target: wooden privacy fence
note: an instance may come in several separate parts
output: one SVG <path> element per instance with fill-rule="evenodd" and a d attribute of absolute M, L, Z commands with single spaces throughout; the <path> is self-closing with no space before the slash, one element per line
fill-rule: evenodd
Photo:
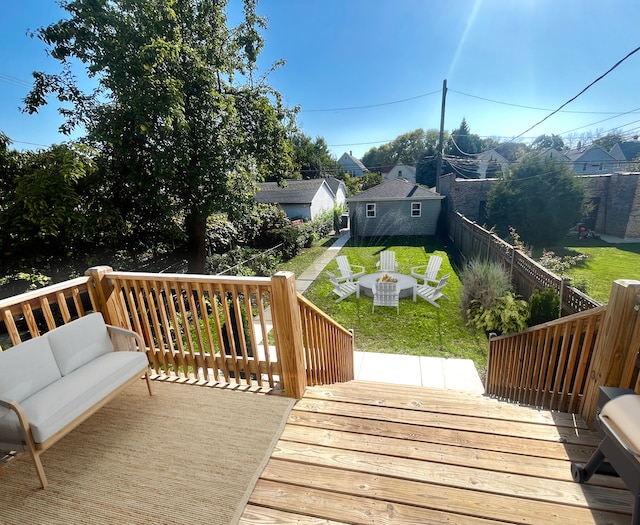
<path fill-rule="evenodd" d="M 513 285 L 517 293 L 527 299 L 531 296 L 536 289 L 541 290 L 552 287 L 562 299 L 562 313 L 566 315 L 588 310 L 600 306 L 598 302 L 579 290 L 569 285 L 569 279 L 560 277 L 551 272 L 504 240 L 463 216 L 459 212 L 449 213 L 449 236 L 464 261 L 475 259 L 482 259 L 496 262 L 502 265 L 509 274 Z"/>
<path fill-rule="evenodd" d="M 619 280 L 613 283 L 610 299 L 607 306 L 602 306 L 527 329 L 520 333 L 490 338 L 485 391 L 490 395 L 506 400 L 548 409 L 581 413 L 585 420 L 592 424 L 595 413 L 600 386 L 631 388 L 640 394 L 640 378 L 638 372 L 638 354 L 640 350 L 640 282 Z"/>
<path fill-rule="evenodd" d="M 305 386 L 353 380 L 353 336 L 295 292 L 295 276 L 289 272 L 280 272 L 271 278 L 245 277 L 216 277 L 199 275 L 114 272 L 110 267 L 95 267 L 88 270 L 86 276 L 0 301 L 2 320 L 13 346 L 93 311 L 101 311 L 107 323 L 135 330 L 143 337 L 151 367 L 157 374 L 195 380 L 253 385 L 273 388 L 279 386 L 291 397 L 302 397 Z"/>

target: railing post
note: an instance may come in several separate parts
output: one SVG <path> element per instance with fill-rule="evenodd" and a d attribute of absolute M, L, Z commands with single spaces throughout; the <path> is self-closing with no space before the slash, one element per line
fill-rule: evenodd
<path fill-rule="evenodd" d="M 102 313 L 106 323 L 116 326 L 125 327 L 129 326 L 124 320 L 122 311 L 117 296 L 114 292 L 113 284 L 108 280 L 108 274 L 114 270 L 108 266 L 96 266 L 90 268 L 85 271 L 85 275 L 90 276 L 97 301 L 99 311 Z"/>
<path fill-rule="evenodd" d="M 634 334 L 638 320 L 637 296 L 640 292 L 640 281 L 630 280 L 617 280 L 613 282 L 604 320 L 598 334 L 593 356 L 588 372 L 584 398 L 580 412 L 588 424 L 592 426 L 595 416 L 600 386 L 605 386 L 629 388 L 630 384 L 624 384 L 628 379 L 635 365 L 640 344 Z"/>
<path fill-rule="evenodd" d="M 305 367 L 301 318 L 295 283 L 295 275 L 291 272 L 280 271 L 272 277 L 272 286 L 271 309 L 276 346 L 281 365 L 285 394 L 290 397 L 299 399 L 303 397 L 307 384 Z"/>

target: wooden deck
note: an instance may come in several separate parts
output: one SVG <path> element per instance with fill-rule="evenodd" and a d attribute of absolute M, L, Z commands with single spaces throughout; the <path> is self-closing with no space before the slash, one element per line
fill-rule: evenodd
<path fill-rule="evenodd" d="M 293 410 L 280 440 L 258 482 L 240 521 L 242 525 L 295 523 L 303 525 L 380 524 L 453 524 L 470 525 L 494 523 L 585 525 L 590 524 L 630 524 L 633 499 L 619 478 L 596 475 L 586 486 L 573 483 L 570 472 L 570 461 L 586 462 L 599 440 L 578 417 L 517 406 L 475 394 L 427 388 L 353 381 L 348 383 L 309 389 Z"/>

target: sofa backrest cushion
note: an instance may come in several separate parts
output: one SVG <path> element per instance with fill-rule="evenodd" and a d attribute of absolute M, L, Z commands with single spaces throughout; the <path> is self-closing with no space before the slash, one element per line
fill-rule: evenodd
<path fill-rule="evenodd" d="M 21 402 L 62 377 L 46 336 L 42 336 L 23 342 L 0 353 L 0 398 L 5 400 Z"/>
<path fill-rule="evenodd" d="M 101 313 L 93 313 L 52 330 L 47 333 L 53 354 L 63 377 L 66 375 L 99 356 L 114 350 Z"/>

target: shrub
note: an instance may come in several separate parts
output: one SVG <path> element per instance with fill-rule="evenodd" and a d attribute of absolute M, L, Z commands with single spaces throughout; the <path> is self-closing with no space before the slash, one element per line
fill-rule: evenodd
<path fill-rule="evenodd" d="M 472 302 L 486 310 L 494 306 L 495 302 L 507 292 L 510 288 L 510 281 L 508 273 L 497 263 L 489 261 L 472 260 L 465 267 L 461 275 L 462 290 L 461 299 L 461 311 L 463 319 L 468 322 L 468 312 L 472 307 Z"/>
<path fill-rule="evenodd" d="M 558 318 L 561 302 L 560 297 L 553 288 L 549 287 L 543 291 L 535 290 L 529 300 L 530 308 L 530 315 L 528 323 L 531 326 L 544 323 Z"/>
<path fill-rule="evenodd" d="M 207 221 L 206 240 L 208 254 L 219 253 L 223 253 L 229 251 L 235 244 L 238 238 L 238 232 L 233 223 L 220 214 L 212 215 Z"/>
<path fill-rule="evenodd" d="M 513 292 L 508 291 L 494 302 L 493 306 L 489 308 L 483 307 L 479 301 L 474 300 L 471 304 L 468 313 L 468 324 L 486 332 L 495 332 L 499 334 L 507 334 L 521 331 L 527 328 L 527 321 L 529 317 L 529 304 L 525 301 L 518 298 Z"/>

